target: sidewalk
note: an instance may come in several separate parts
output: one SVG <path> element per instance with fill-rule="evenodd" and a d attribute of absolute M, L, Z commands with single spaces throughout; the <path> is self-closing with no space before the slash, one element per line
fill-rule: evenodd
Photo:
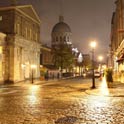
<path fill-rule="evenodd" d="M 110 82 L 110 87 L 108 88 L 105 80 L 103 79 L 100 83 L 100 84 L 97 88 L 93 89 L 89 89 L 85 91 L 87 92 L 84 93 L 91 95 L 99 96 L 114 97 L 124 97 L 124 83 L 119 82 L 115 81 L 111 83 Z"/>
<path fill-rule="evenodd" d="M 36 79 L 33 80 L 33 84 L 36 85 L 41 84 L 45 84 L 49 82 L 54 82 L 68 79 L 72 78 L 74 77 L 66 77 L 68 78 L 64 78 L 56 79 L 58 78 L 45 80 L 44 78 L 44 80 Z M 0 83 L 0 87 L 14 86 L 21 86 L 22 84 L 22 86 L 26 85 L 30 85 L 31 84 L 32 86 L 32 80 L 23 80 L 25 81 L 21 81 L 11 84 L 5 84 L 2 82 Z"/>
<path fill-rule="evenodd" d="M 91 83 L 89 82 L 84 83 L 86 84 L 78 84 L 74 85 L 77 87 L 81 87 L 87 89 L 85 92 L 86 94 L 91 95 L 98 96 L 113 97 L 124 97 L 124 83 L 118 82 L 117 81 L 110 84 L 112 85 L 108 88 L 106 84 L 106 81 L 103 79 L 102 81 L 98 80 L 100 81 L 96 82 L 96 87 L 95 89 L 91 89 L 90 87 Z M 63 79 L 50 79 L 46 81 L 47 80 L 34 80 L 34 83 L 32 84 L 31 80 L 23 81 L 13 84 L 1 84 L 0 86 L 1 88 L 11 86 L 21 86 L 36 85 L 42 85 L 54 83 L 58 81 L 66 80 L 66 79 L 68 80 L 69 78 L 65 78 Z"/>

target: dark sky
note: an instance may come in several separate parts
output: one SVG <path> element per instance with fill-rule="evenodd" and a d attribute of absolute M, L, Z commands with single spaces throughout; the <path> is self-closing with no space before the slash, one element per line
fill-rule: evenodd
<path fill-rule="evenodd" d="M 62 12 L 66 23 L 70 26 L 72 33 L 72 41 L 75 47 L 76 47 L 84 53 L 89 53 L 90 49 L 90 48 L 89 44 L 91 40 L 96 40 L 97 42 L 96 53 L 99 54 L 104 54 L 104 56 L 106 56 L 110 40 L 111 20 L 112 14 L 115 9 L 115 3 L 114 5 L 115 0 L 60 0 L 18 0 L 19 2 L 17 3 L 22 4 L 32 4 L 41 18 L 41 43 L 45 43 L 50 45 L 51 39 L 51 31 L 53 27 L 58 21 L 58 17 Z M 9 4 L 11 0 L 0 0 L 0 5 L 6 5 L 7 1 Z"/>

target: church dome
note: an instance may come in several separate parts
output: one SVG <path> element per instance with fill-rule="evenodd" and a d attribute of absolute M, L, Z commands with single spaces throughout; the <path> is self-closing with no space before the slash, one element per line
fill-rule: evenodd
<path fill-rule="evenodd" d="M 62 21 L 64 20 L 62 15 L 61 17 L 60 15 L 59 19 L 59 23 L 56 24 L 53 28 L 52 33 L 57 32 L 63 33 L 64 32 L 71 32 L 71 30 L 69 26 L 65 23 Z"/>

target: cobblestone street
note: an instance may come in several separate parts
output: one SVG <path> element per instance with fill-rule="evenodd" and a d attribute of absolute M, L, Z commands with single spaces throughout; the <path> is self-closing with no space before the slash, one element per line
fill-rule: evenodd
<path fill-rule="evenodd" d="M 6 86 L 1 86 L 0 93 L 0 124 L 123 124 L 124 122 L 124 98 L 122 94 L 117 96 L 118 95 L 102 95 L 104 94 L 98 92 L 98 88 L 94 90 L 90 89 L 91 85 L 91 80 L 87 79 L 67 79 L 69 80 L 55 81 L 50 81 L 42 83 L 28 84 L 30 83 L 24 84 L 19 84 Z M 120 89 L 116 89 L 112 88 L 114 89 L 110 89 L 110 94 L 119 90 L 119 93 Z M 96 82 L 97 88 L 101 83 L 98 79 Z M 122 86 L 121 91 L 124 90 Z M 102 92 L 107 92 L 107 91 L 103 89 L 104 91 Z"/>

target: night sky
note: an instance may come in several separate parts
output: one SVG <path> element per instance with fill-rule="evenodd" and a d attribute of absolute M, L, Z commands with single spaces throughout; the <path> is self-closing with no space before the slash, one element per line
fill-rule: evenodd
<path fill-rule="evenodd" d="M 97 54 L 95 55 L 101 55 L 101 54 L 105 56 L 107 55 L 108 47 L 110 43 L 111 20 L 112 14 L 115 9 L 115 3 L 114 5 L 115 0 L 60 0 L 19 0 L 18 4 L 32 4 L 36 10 L 41 19 L 41 42 L 50 46 L 51 40 L 51 32 L 54 25 L 58 22 L 58 18 L 61 13 L 63 14 L 65 22 L 70 26 L 72 33 L 72 42 L 76 48 L 77 47 L 81 52 L 86 53 L 90 53 L 90 48 L 89 44 L 91 40 L 96 40 L 97 42 L 97 46 L 95 51 Z M 11 0 L 1 0 L 0 3 L 1 6 L 9 4 Z"/>

